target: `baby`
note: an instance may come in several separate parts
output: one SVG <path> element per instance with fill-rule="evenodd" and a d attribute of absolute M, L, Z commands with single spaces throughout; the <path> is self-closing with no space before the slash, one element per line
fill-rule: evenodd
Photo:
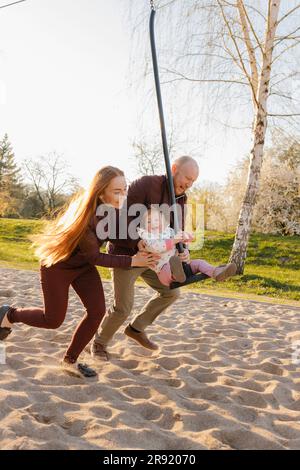
<path fill-rule="evenodd" d="M 151 208 L 143 215 L 140 226 L 137 230 L 141 239 L 144 241 L 145 251 L 162 255 L 153 270 L 156 272 L 161 283 L 166 286 L 170 286 L 173 281 L 184 282 L 186 278 L 180 259 L 176 254 L 176 244 L 180 242 L 188 243 L 194 240 L 193 236 L 186 232 L 181 231 L 176 234 L 174 230 L 166 224 L 163 214 L 157 208 Z M 217 281 L 222 281 L 236 274 L 236 265 L 232 263 L 222 266 L 213 266 L 201 259 L 194 259 L 189 262 L 193 274 L 203 273 Z"/>

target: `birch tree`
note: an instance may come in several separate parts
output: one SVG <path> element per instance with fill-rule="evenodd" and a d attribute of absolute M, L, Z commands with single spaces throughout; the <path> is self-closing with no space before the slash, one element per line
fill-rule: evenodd
<path fill-rule="evenodd" d="M 250 85 L 254 111 L 253 140 L 246 191 L 241 207 L 233 246 L 231 254 L 230 261 L 236 263 L 239 274 L 243 273 L 244 266 L 251 227 L 252 218 L 255 205 L 259 190 L 259 182 L 263 159 L 263 154 L 267 125 L 267 108 L 275 37 L 281 0 L 268 0 L 268 6 L 265 39 L 262 44 L 258 39 L 258 43 L 261 55 L 261 70 L 258 74 L 258 66 L 254 48 L 250 36 L 249 29 L 255 30 L 250 21 L 243 0 L 237 0 L 237 6 L 239 13 L 244 39 L 249 56 L 249 60 L 251 72 L 250 75 L 245 67 L 245 74 Z M 244 66 L 242 59 L 241 61 L 242 66 Z"/>

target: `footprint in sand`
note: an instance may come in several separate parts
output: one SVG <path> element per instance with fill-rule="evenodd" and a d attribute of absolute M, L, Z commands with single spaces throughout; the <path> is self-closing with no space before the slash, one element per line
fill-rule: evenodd
<path fill-rule="evenodd" d="M 163 381 L 166 385 L 170 387 L 177 388 L 181 387 L 183 382 L 181 380 L 173 378 L 166 378 L 168 379 L 163 379 Z"/>
<path fill-rule="evenodd" d="M 5 299 L 5 297 L 10 298 L 14 296 L 14 291 L 9 289 L 0 289 L 0 297 L 4 297 Z"/>
<path fill-rule="evenodd" d="M 106 420 L 109 420 L 112 416 L 113 415 L 112 411 L 109 407 L 97 406 L 99 405 L 88 408 L 89 414 L 92 414 L 98 418 Z"/>
<path fill-rule="evenodd" d="M 160 366 L 167 370 L 173 370 L 178 368 L 180 364 L 179 360 L 175 358 L 167 357 L 162 357 L 157 361 Z"/>
<path fill-rule="evenodd" d="M 122 392 L 124 393 L 131 398 L 142 399 L 149 399 L 151 398 L 151 394 L 149 389 L 144 387 L 138 386 L 124 386 L 126 387 L 122 387 Z"/>
<path fill-rule="evenodd" d="M 264 372 L 269 374 L 282 376 L 283 374 L 283 369 L 277 365 L 270 362 L 264 362 L 260 367 L 260 369 Z"/>
<path fill-rule="evenodd" d="M 163 414 L 159 420 L 158 419 L 157 423 L 162 429 L 167 430 L 171 430 L 178 421 L 178 414 L 174 413 L 172 408 L 170 407 L 164 407 L 163 410 Z"/>
<path fill-rule="evenodd" d="M 218 439 L 223 443 L 229 445 L 232 449 L 241 450 L 252 449 L 258 450 L 285 449 L 285 447 L 271 440 L 264 437 L 260 434 L 246 430 L 240 427 L 235 427 L 237 428 L 231 430 L 227 429 L 216 430 L 212 433 L 214 437 Z"/>
<path fill-rule="evenodd" d="M 149 403 L 145 403 L 143 404 L 135 405 L 134 408 L 143 418 L 150 421 L 154 421 L 158 420 L 161 416 L 162 414 L 162 410 L 160 406 Z"/>
<path fill-rule="evenodd" d="M 200 383 L 212 383 L 217 382 L 218 378 L 218 374 L 214 373 L 204 373 L 200 371 L 194 371 L 196 372 L 191 372 L 190 375 L 194 378 Z"/>
<path fill-rule="evenodd" d="M 139 363 L 138 361 L 134 360 L 127 360 L 123 361 L 120 361 L 120 366 L 125 369 L 132 370 L 136 369 L 138 367 Z"/>
<path fill-rule="evenodd" d="M 267 407 L 268 405 L 266 401 L 262 395 L 260 393 L 248 390 L 237 389 L 229 395 L 238 402 L 245 406 L 249 407 L 262 408 L 262 409 Z"/>
<path fill-rule="evenodd" d="M 60 424 L 60 427 L 67 431 L 67 434 L 71 436 L 78 437 L 80 437 L 87 433 L 88 423 L 84 420 L 76 419 L 72 417 L 64 417 L 64 420 L 62 424 Z"/>

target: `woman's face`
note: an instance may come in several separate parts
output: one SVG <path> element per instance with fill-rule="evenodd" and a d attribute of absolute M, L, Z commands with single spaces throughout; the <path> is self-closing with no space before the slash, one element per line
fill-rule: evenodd
<path fill-rule="evenodd" d="M 118 209 L 122 207 L 125 200 L 127 196 L 127 184 L 124 176 L 117 176 L 112 179 L 109 184 L 106 188 L 101 196 L 102 201 L 106 204 Z"/>

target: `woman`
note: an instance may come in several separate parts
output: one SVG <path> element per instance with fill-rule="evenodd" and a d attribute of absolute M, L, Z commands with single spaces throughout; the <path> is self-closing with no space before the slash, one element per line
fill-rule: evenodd
<path fill-rule="evenodd" d="M 88 190 L 77 193 L 68 205 L 60 213 L 55 220 L 47 225 L 43 233 L 35 238 L 36 254 L 40 260 L 40 277 L 44 300 L 44 309 L 38 308 L 16 308 L 6 305 L 0 307 L 0 340 L 4 339 L 10 334 L 15 323 L 23 323 L 37 328 L 56 329 L 64 322 L 68 304 L 68 293 L 70 284 L 79 296 L 86 310 L 86 315 L 78 326 L 62 361 L 63 369 L 70 373 L 81 376 L 95 376 L 96 372 L 85 365 L 76 363 L 80 354 L 93 337 L 97 330 L 105 313 L 105 302 L 102 282 L 95 265 L 110 267 L 119 267 L 142 266 L 153 267 L 157 258 L 155 254 L 139 253 L 132 257 L 123 255 L 112 255 L 100 253 L 99 248 L 105 242 L 97 237 L 96 228 L 99 219 L 96 215 L 96 211 L 99 205 L 104 204 L 120 209 L 126 197 L 127 189 L 124 173 L 120 170 L 111 166 L 106 166 L 99 170 L 95 176 Z"/>

